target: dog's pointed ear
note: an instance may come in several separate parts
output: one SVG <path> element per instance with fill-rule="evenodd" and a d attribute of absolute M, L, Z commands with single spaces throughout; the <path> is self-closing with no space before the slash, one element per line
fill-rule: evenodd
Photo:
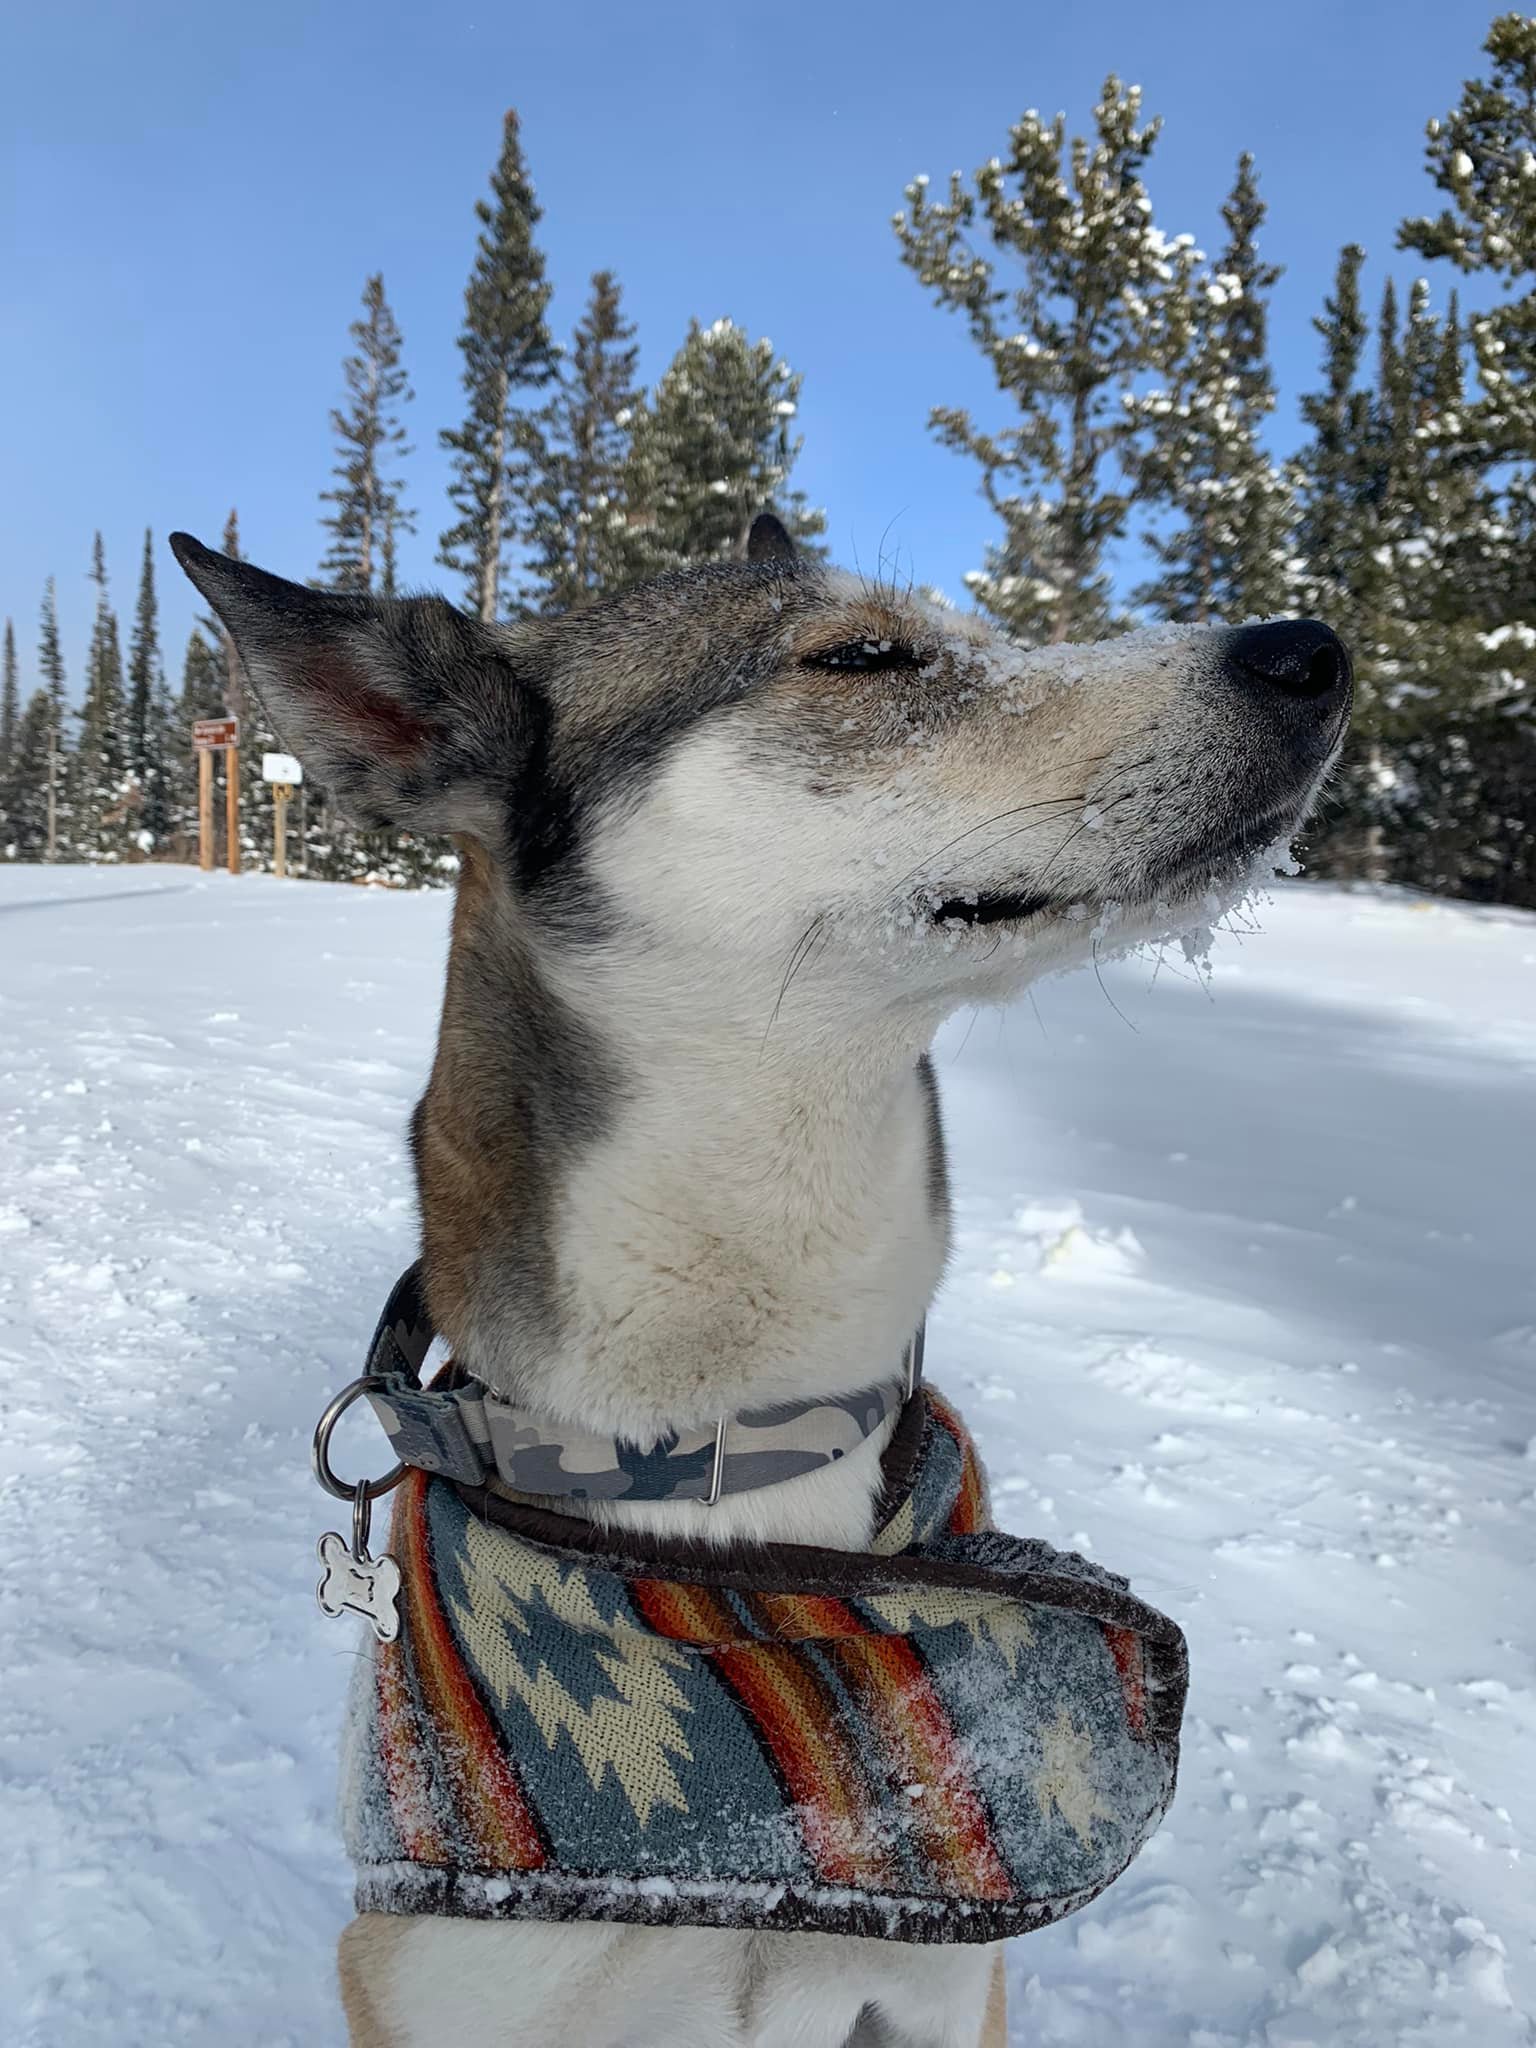
<path fill-rule="evenodd" d="M 527 759 L 541 704 L 517 682 L 502 634 L 435 597 L 398 599 L 308 589 L 216 553 L 182 532 L 169 537 L 175 558 L 227 628 L 258 696 L 283 741 L 305 761 L 350 817 L 371 830 L 399 826 L 426 832 L 467 833 L 490 840 L 502 829 L 502 797 Z"/>
<path fill-rule="evenodd" d="M 764 511 L 754 518 L 747 537 L 746 558 L 751 563 L 773 562 L 793 565 L 797 559 L 794 543 L 787 529 L 775 514 Z"/>

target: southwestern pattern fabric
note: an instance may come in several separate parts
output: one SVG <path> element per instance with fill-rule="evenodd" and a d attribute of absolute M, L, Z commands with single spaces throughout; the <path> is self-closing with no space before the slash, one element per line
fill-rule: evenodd
<path fill-rule="evenodd" d="M 1088 1902 L 1119 1874 L 1154 1830 L 1173 1794 L 1187 1666 L 1181 1632 L 1096 1565 L 988 1529 L 985 1487 L 972 1445 L 954 1412 L 928 1389 L 904 1419 L 908 1469 L 869 1555 L 784 1545 L 719 1552 L 632 1538 L 411 1473 L 398 1494 L 392 1546 L 404 1576 L 402 1632 L 361 1660 L 347 1747 L 344 1819 L 360 1910 L 819 1930 L 925 1941 L 990 1940 L 1045 1924 Z"/>

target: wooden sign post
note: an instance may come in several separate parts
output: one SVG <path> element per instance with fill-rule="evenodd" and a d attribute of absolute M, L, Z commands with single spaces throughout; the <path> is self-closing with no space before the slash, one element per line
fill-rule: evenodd
<path fill-rule="evenodd" d="M 274 872 L 278 879 L 286 878 L 287 807 L 291 792 L 290 785 L 276 783 L 273 787 L 274 809 Z"/>
<path fill-rule="evenodd" d="M 199 865 L 205 871 L 211 871 L 214 865 L 213 755 L 212 748 L 198 748 L 198 778 L 199 790 L 198 813 Z"/>
<path fill-rule="evenodd" d="M 239 803 L 239 746 L 232 741 L 224 750 L 224 759 L 226 790 L 226 863 L 229 874 L 238 874 L 240 870 Z"/>
<path fill-rule="evenodd" d="M 232 875 L 239 871 L 238 721 L 226 718 L 194 720 L 192 737 L 199 763 L 199 866 L 209 872 L 215 863 L 213 787 L 213 752 L 220 751 L 226 755 L 226 804 L 227 866 Z"/>
<path fill-rule="evenodd" d="M 284 754 L 264 753 L 262 760 L 262 778 L 271 785 L 274 804 L 274 874 L 279 878 L 286 878 L 286 853 L 287 807 L 295 787 L 303 784 L 303 768 L 296 758 Z"/>

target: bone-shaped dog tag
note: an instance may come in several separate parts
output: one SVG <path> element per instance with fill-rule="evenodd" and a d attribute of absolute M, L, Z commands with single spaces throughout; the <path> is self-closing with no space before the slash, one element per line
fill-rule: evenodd
<path fill-rule="evenodd" d="M 356 1555 L 340 1534 L 330 1531 L 320 1538 L 316 1551 L 325 1570 L 316 1590 L 319 1606 L 326 1615 L 336 1617 L 347 1611 L 367 1618 L 380 1642 L 392 1642 L 399 1633 L 398 1594 L 402 1578 L 396 1560 L 387 1554 L 375 1558 Z"/>

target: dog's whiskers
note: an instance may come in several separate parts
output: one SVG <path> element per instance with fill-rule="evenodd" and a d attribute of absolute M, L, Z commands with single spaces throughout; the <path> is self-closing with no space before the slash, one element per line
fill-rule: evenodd
<path fill-rule="evenodd" d="M 938 860 L 980 832 L 1030 811 L 1045 811 L 1051 814 L 1000 836 L 983 848 L 977 858 L 985 857 L 1013 837 L 1060 818 L 1063 807 L 1086 803 L 1090 800 L 1086 790 L 1013 806 L 973 825 L 944 844 L 911 869 L 893 885 L 892 899 L 898 898 L 906 885 L 924 874 Z M 1109 759 L 1114 749 L 1107 749 L 1056 764 L 1059 771 L 1092 770 Z M 1131 774 L 1151 764 L 1157 758 L 1154 751 L 1136 759 L 1115 764 L 1114 775 Z M 1102 807 L 1103 813 L 1114 808 L 1135 792 L 1125 791 Z M 1148 727 L 1135 737 L 1147 737 Z"/>
<path fill-rule="evenodd" d="M 1062 813 L 1058 811 L 1050 816 L 1038 819 L 1000 835 L 974 854 L 975 859 L 982 860 L 994 853 L 999 847 L 1033 830 L 1062 821 Z M 1074 798 L 1063 801 L 1074 804 L 1083 800 Z"/>
<path fill-rule="evenodd" d="M 1079 804 L 1087 801 L 1084 792 L 1038 800 L 1034 803 L 1014 806 L 977 823 L 936 849 L 897 880 L 893 886 L 893 894 L 899 894 L 906 884 L 921 875 L 945 854 L 977 833 L 1031 810 L 1054 809 L 1063 805 Z"/>
<path fill-rule="evenodd" d="M 1104 981 L 1100 967 L 1098 941 L 1096 936 L 1092 943 L 1092 962 L 1095 975 L 1099 988 L 1112 1010 L 1136 1035 L 1140 1035 L 1139 1028 L 1128 1018 L 1115 1001 Z"/>
<path fill-rule="evenodd" d="M 1036 879 L 1036 886 L 1042 885 L 1053 867 L 1077 836 L 1089 828 L 1090 820 L 1084 817 L 1055 849 Z M 1105 815 L 1129 799 L 1133 792 L 1125 792 L 1104 806 L 1100 816 Z"/>
<path fill-rule="evenodd" d="M 769 1036 L 781 1010 L 790 985 L 817 945 L 825 936 L 826 913 L 818 913 L 798 939 L 793 949 L 771 1014 L 764 1032 L 759 1057 L 765 1051 Z"/>

